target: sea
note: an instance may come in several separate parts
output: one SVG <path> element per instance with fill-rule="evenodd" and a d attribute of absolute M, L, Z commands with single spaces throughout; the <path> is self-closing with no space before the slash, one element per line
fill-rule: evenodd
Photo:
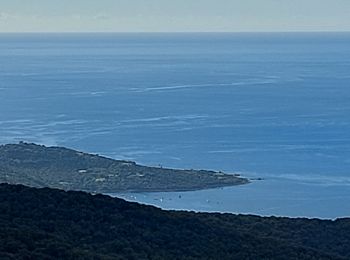
<path fill-rule="evenodd" d="M 332 219 L 350 216 L 350 33 L 114 33 L 56 34 L 45 33 L 29 34 L 0 34 L 0 143 L 33 142 L 50 146 L 63 146 L 116 159 L 131 160 L 143 165 L 188 169 L 206 169 L 238 174 L 253 180 L 247 185 L 189 192 L 119 193 L 110 195 L 167 209 L 244 214 Z"/>

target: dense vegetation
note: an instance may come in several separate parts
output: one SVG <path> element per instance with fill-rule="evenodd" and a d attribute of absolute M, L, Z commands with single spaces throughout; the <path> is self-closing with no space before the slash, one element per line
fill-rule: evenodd
<path fill-rule="evenodd" d="M 0 259 L 350 259 L 350 219 L 328 220 L 319 220 L 279 218 L 273 217 L 269 218 L 239 215 L 165 211 L 149 206 L 132 203 L 102 195 L 92 195 L 84 192 L 55 190 L 47 188 L 37 189 L 19 185 L 0 184 Z"/>
<path fill-rule="evenodd" d="M 0 183 L 21 184 L 36 187 L 45 187 L 58 188 L 66 190 L 79 190 L 91 192 L 110 193 L 124 191 L 165 191 L 192 190 L 244 184 L 249 180 L 236 176 L 213 171 L 197 170 L 185 170 L 167 169 L 160 167 L 149 167 L 138 165 L 133 162 L 109 159 L 101 156 L 84 153 L 61 147 L 47 147 L 39 145 L 24 143 L 17 144 L 0 145 Z"/>

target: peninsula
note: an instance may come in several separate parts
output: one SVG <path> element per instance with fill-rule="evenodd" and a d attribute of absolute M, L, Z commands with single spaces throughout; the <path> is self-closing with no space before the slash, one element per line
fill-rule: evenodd
<path fill-rule="evenodd" d="M 0 145 L 0 183 L 19 184 L 35 187 L 45 187 L 56 188 L 66 190 L 77 190 L 95 193 L 111 193 L 132 191 L 133 192 L 176 191 L 184 191 L 204 189 L 245 184 L 249 183 L 248 179 L 242 178 L 236 175 L 204 170 L 185 170 L 143 166 L 131 161 L 117 160 L 60 147 L 50 147 L 29 143 L 20 142 L 19 144 L 14 144 Z"/>

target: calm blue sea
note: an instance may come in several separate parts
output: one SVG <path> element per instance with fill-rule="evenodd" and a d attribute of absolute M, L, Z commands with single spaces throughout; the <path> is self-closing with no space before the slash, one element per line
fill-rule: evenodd
<path fill-rule="evenodd" d="M 203 191 L 174 193 L 116 194 L 121 197 L 167 208 L 256 214 L 332 218 L 350 215 L 350 33 L 272 33 L 242 34 L 0 34 L 0 143 L 14 143 L 22 140 L 49 145 L 59 145 L 120 159 L 129 159 L 145 165 L 160 165 L 167 167 L 221 170 L 253 178 L 260 177 L 265 179 L 245 186 Z"/>

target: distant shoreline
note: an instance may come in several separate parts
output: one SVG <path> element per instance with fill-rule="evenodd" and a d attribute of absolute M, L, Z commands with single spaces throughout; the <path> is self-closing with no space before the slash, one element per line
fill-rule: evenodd
<path fill-rule="evenodd" d="M 97 155 L 85 153 L 62 147 L 48 147 L 31 143 L 20 142 L 19 144 L 0 145 L 0 183 L 16 184 L 20 184 L 38 188 L 43 187 L 56 188 L 66 190 L 73 190 L 84 191 L 94 193 L 108 193 L 131 192 L 135 193 L 150 192 L 169 192 L 202 190 L 248 184 L 249 180 L 238 175 L 208 170 L 194 170 L 172 169 L 168 168 L 143 166 L 131 161 L 117 160 Z"/>
<path fill-rule="evenodd" d="M 226 186 L 220 185 L 222 186 L 212 186 L 202 187 L 190 189 L 184 189 L 178 188 L 180 189 L 166 190 L 166 191 L 159 189 L 161 190 L 128 190 L 120 191 L 113 193 L 104 193 L 107 195 L 111 194 L 126 193 L 141 193 L 139 194 L 146 193 L 153 193 L 172 192 L 185 192 L 198 191 L 202 191 L 206 190 L 224 188 L 231 187 L 249 184 L 251 183 L 251 179 L 247 179 L 247 182 L 243 183 L 235 184 L 227 184 Z"/>

